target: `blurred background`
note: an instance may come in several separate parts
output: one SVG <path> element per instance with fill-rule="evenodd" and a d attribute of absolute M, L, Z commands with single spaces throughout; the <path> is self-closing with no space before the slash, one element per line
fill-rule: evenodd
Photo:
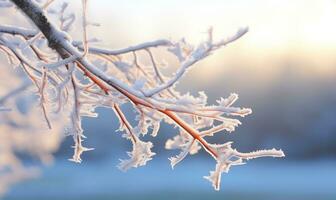
<path fill-rule="evenodd" d="M 201 178 L 216 166 L 214 160 L 204 153 L 188 157 L 172 171 L 168 158 L 178 153 L 164 150 L 164 142 L 176 133 L 173 127 L 162 124 L 159 136 L 155 138 L 145 138 L 153 141 L 157 155 L 146 166 L 123 173 L 116 168 L 120 158 L 127 158 L 126 151 L 130 151 L 131 145 L 115 131 L 118 127 L 117 120 L 112 110 L 98 109 L 100 116 L 95 119 L 84 119 L 83 125 L 86 137 L 85 145 L 96 149 L 84 154 L 83 163 L 79 165 L 66 160 L 72 156 L 72 138 L 67 138 L 57 153 L 54 165 L 44 168 L 41 177 L 15 185 L 3 199 L 15 199 L 135 199 L 269 199 L 273 200 L 296 199 L 336 199 L 336 47 L 336 0 L 256 0 L 252 1 L 234 0 L 172 0 L 168 1 L 148 0 L 144 1 L 130 0 L 118 1 L 90 0 L 89 5 L 89 21 L 101 23 L 100 27 L 90 28 L 89 35 L 103 40 L 100 46 L 112 48 L 120 48 L 160 38 L 178 40 L 183 37 L 195 45 L 207 37 L 206 31 L 211 25 L 214 29 L 214 38 L 219 40 L 234 33 L 240 27 L 248 26 L 251 30 L 243 38 L 219 51 L 193 68 L 177 86 L 180 91 L 195 94 L 199 91 L 204 91 L 208 94 L 210 103 L 233 92 L 238 93 L 240 98 L 236 105 L 252 108 L 253 114 L 242 119 L 242 124 L 235 132 L 228 134 L 224 133 L 212 138 L 212 142 L 234 141 L 234 147 L 242 151 L 249 151 L 268 148 L 281 148 L 286 154 L 285 159 L 260 159 L 249 161 L 246 165 L 233 167 L 229 174 L 223 174 L 221 190 L 217 192 L 212 190 L 210 183 Z M 80 1 L 69 2 L 80 16 Z M 8 21 L 9 16 L 1 14 L 0 23 Z M 78 29 L 71 33 L 74 37 L 79 33 Z M 129 110 L 128 115 L 132 115 L 131 109 L 126 106 L 124 110 Z M 155 53 L 160 57 L 160 50 Z"/>

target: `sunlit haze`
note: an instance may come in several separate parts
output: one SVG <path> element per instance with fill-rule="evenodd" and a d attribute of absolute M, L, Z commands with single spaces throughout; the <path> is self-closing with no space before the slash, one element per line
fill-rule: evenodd
<path fill-rule="evenodd" d="M 183 37 L 195 44 L 207 37 L 206 32 L 211 25 L 214 29 L 215 39 L 222 39 L 232 34 L 240 27 L 248 26 L 251 31 L 242 39 L 225 50 L 221 50 L 204 63 L 203 61 L 199 66 L 206 65 L 206 67 L 200 67 L 192 73 L 198 77 L 219 79 L 230 67 L 239 65 L 253 71 L 263 70 L 255 75 L 262 76 L 264 80 L 271 78 L 286 62 L 295 65 L 297 70 L 303 66 L 308 74 L 319 74 L 325 76 L 334 71 L 333 66 L 335 62 L 334 55 L 336 51 L 336 26 L 332 24 L 336 21 L 336 1 L 328 0 L 319 1 L 291 0 L 280 1 L 274 0 L 241 1 L 243 0 L 231 1 L 214 0 L 210 1 L 192 0 L 180 1 L 176 0 L 166 1 L 138 1 L 134 0 L 120 1 L 111 1 L 97 0 L 89 2 L 89 12 L 90 20 L 100 23 L 101 27 L 91 29 L 88 35 L 100 37 L 104 40 L 103 46 L 121 47 L 138 43 L 144 40 L 153 40 L 157 38 L 171 38 L 177 40 Z"/>

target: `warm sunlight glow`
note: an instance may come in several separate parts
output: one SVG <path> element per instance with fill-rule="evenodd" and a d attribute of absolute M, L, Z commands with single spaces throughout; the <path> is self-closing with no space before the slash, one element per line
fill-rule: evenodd
<path fill-rule="evenodd" d="M 214 0 L 210 3 L 206 1 L 194 0 L 180 1 L 176 0 L 166 1 L 148 1 L 144 2 L 132 1 L 108 1 L 109 7 L 104 0 L 96 0 L 90 7 L 90 15 L 94 15 L 96 21 L 102 24 L 101 28 L 97 28 L 90 34 L 103 37 L 107 45 L 112 45 L 117 47 L 136 43 L 143 40 L 149 40 L 153 38 L 162 38 L 169 37 L 176 40 L 184 37 L 193 44 L 205 39 L 207 27 L 213 26 L 215 31 L 215 39 L 230 35 L 239 27 L 249 26 L 250 30 L 249 35 L 243 38 L 244 42 L 237 42 L 229 48 L 219 52 L 205 64 L 211 67 L 201 67 L 197 72 L 213 79 L 219 78 L 219 74 L 234 64 L 237 57 L 242 58 L 239 63 L 246 66 L 261 68 L 273 65 L 273 69 L 268 76 L 263 76 L 264 73 L 257 75 L 266 78 L 273 77 L 274 71 L 281 67 L 284 60 L 299 57 L 305 63 L 309 57 L 314 61 L 309 63 L 313 68 L 318 65 L 317 69 L 306 68 L 314 73 L 329 74 L 333 69 L 335 61 L 332 56 L 336 50 L 336 26 L 333 25 L 336 20 L 336 2 L 331 0 L 316 1 L 292 0 L 279 1 L 275 0 L 260 0 L 249 2 L 240 0 L 234 1 L 228 1 Z M 185 11 L 186 5 L 193 4 L 192 9 Z M 111 27 L 108 31 L 102 27 Z M 126 20 L 128 23 L 119 23 Z M 125 13 L 130 13 L 126 18 Z"/>

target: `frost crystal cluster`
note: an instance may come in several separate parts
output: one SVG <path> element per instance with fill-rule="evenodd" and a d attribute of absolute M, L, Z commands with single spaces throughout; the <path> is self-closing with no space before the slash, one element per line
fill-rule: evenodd
<path fill-rule="evenodd" d="M 14 18 L 15 9 L 20 10 L 26 18 L 30 19 L 30 23 L 25 28 L 14 25 L 0 25 L 0 50 L 8 59 L 13 66 L 18 66 L 24 73 L 34 88 L 29 90 L 38 97 L 33 100 L 38 103 L 40 109 L 28 111 L 28 115 L 37 115 L 45 120 L 36 122 L 26 122 L 30 124 L 42 124 L 50 130 L 58 130 L 59 122 L 55 116 L 61 116 L 63 122 L 62 127 L 64 134 L 73 136 L 74 144 L 74 154 L 70 160 L 80 163 L 82 152 L 93 150 L 82 145 L 84 137 L 81 122 L 82 117 L 97 117 L 96 108 L 103 107 L 114 110 L 120 125 L 120 129 L 125 133 L 121 135 L 133 144 L 132 152 L 128 152 L 129 159 L 122 160 L 118 167 L 125 171 L 131 168 L 145 165 L 156 154 L 151 151 L 153 144 L 149 141 L 144 141 L 142 136 L 149 134 L 154 137 L 160 132 L 160 124 L 164 122 L 171 124 L 179 128 L 177 135 L 166 142 L 166 149 L 179 149 L 181 152 L 170 160 L 173 167 L 190 154 L 195 154 L 203 149 L 214 158 L 217 163 L 215 169 L 206 177 L 217 191 L 220 186 L 221 173 L 228 171 L 232 165 L 241 165 L 247 160 L 263 156 L 280 157 L 285 156 L 281 150 L 265 150 L 247 153 L 241 153 L 232 147 L 232 141 L 224 144 L 210 144 L 206 139 L 221 131 L 232 132 L 241 123 L 236 117 L 243 117 L 251 113 L 250 108 L 242 108 L 233 106 L 238 98 L 238 94 L 232 94 L 226 98 L 220 98 L 215 105 L 208 105 L 206 93 L 201 92 L 196 96 L 178 93 L 175 88 L 176 83 L 196 64 L 209 56 L 219 49 L 224 47 L 242 37 L 248 31 L 247 27 L 240 29 L 234 34 L 226 39 L 218 40 L 213 39 L 212 28 L 208 32 L 208 36 L 205 41 L 195 46 L 188 43 L 184 39 L 177 41 L 163 39 L 147 42 L 122 49 L 113 50 L 99 47 L 97 39 L 88 37 L 87 26 L 98 25 L 87 20 L 86 1 L 82 0 L 82 31 L 83 35 L 81 40 L 73 39 L 69 33 L 76 18 L 75 14 L 69 11 L 67 2 L 57 6 L 53 0 L 44 1 L 40 0 L 0 0 L 0 6 L 4 9 L 12 9 Z M 175 57 L 178 64 L 176 73 L 171 74 L 163 73 L 163 68 L 172 67 L 157 55 L 157 47 Z M 1 105 L 1 126 L 11 127 L 3 118 L 8 115 L 16 115 L 13 107 L 0 101 Z M 122 104 L 131 104 L 136 114 L 136 124 L 131 124 L 122 110 Z M 22 140 L 44 141 L 40 135 L 30 136 L 30 129 L 26 129 L 27 139 L 22 136 Z M 1 139 L 0 163 L 10 162 L 10 159 L 2 159 L 3 151 L 6 151 L 5 139 Z M 5 137 L 17 131 L 2 128 L 0 135 L 6 133 Z M 20 117 L 16 117 L 11 120 L 20 120 Z M 35 120 L 35 116 L 28 119 Z M 11 138 L 15 141 L 21 139 Z"/>

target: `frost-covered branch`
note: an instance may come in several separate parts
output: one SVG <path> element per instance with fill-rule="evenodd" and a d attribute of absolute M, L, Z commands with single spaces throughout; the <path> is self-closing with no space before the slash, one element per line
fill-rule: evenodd
<path fill-rule="evenodd" d="M 54 129 L 54 115 L 62 115 L 64 132 L 74 138 L 74 153 L 70 161 L 81 162 L 81 153 L 93 149 L 84 147 L 83 140 L 85 138 L 81 123 L 82 116 L 97 117 L 96 107 L 104 107 L 114 110 L 120 123 L 119 131 L 124 131 L 123 137 L 130 140 L 133 145 L 129 160 L 122 160 L 118 168 L 124 170 L 145 165 L 156 154 L 151 151 L 153 144 L 149 141 L 143 141 L 142 137 L 150 132 L 154 138 L 159 132 L 161 122 L 166 122 L 179 128 L 178 135 L 166 142 L 166 149 L 178 149 L 182 152 L 175 157 L 170 158 L 172 167 L 182 161 L 189 153 L 194 154 L 203 149 L 211 155 L 217 162 L 216 170 L 207 177 L 213 184 L 215 189 L 219 189 L 220 177 L 222 172 L 227 172 L 231 165 L 242 164 L 243 160 L 265 156 L 282 157 L 284 153 L 280 150 L 270 150 L 247 153 L 241 153 L 231 148 L 231 142 L 219 145 L 209 143 L 206 138 L 223 131 L 233 132 L 241 122 L 234 117 L 243 117 L 253 112 L 248 108 L 233 107 L 239 96 L 233 93 L 227 98 L 220 98 L 215 105 L 208 105 L 206 93 L 202 92 L 197 96 L 180 93 L 173 87 L 192 67 L 220 49 L 242 37 L 249 30 L 245 27 L 226 39 L 214 41 L 211 28 L 207 40 L 194 47 L 183 39 L 178 41 L 162 40 L 156 40 L 116 50 L 91 46 L 91 42 L 96 40 L 91 39 L 87 27 L 91 25 L 86 18 L 86 0 L 83 0 L 82 26 L 83 36 L 82 40 L 74 40 L 68 33 L 76 18 L 74 13 L 67 14 L 68 4 L 63 4 L 60 10 L 51 12 L 47 8 L 53 7 L 52 1 L 44 1 L 37 3 L 32 0 L 11 0 L 33 23 L 35 27 L 23 28 L 7 25 L 0 25 L 0 51 L 7 57 L 10 64 L 20 67 L 35 87 L 43 117 L 49 127 Z M 171 75 L 163 73 L 164 59 L 156 55 L 154 47 L 160 48 L 173 55 L 179 64 L 177 71 Z M 136 112 L 136 125 L 131 125 L 122 110 L 123 104 L 131 104 Z M 150 64 L 140 63 L 139 51 L 147 52 L 142 55 Z M 57 25 L 49 19 L 51 14 L 59 16 Z"/>
<path fill-rule="evenodd" d="M 95 47 L 91 47 L 89 48 L 89 52 L 93 54 L 116 55 L 124 54 L 132 52 L 146 49 L 154 47 L 167 46 L 173 45 L 171 43 L 171 41 L 163 39 L 160 40 L 158 40 L 147 42 L 132 46 L 126 48 L 113 50 Z M 73 45 L 77 46 L 79 49 L 83 50 L 83 48 L 80 42 L 73 42 Z"/>
<path fill-rule="evenodd" d="M 232 42 L 233 42 L 243 36 L 248 30 L 248 28 L 243 28 L 239 30 L 238 30 L 236 34 L 232 36 L 225 40 L 221 41 L 217 43 L 213 43 L 212 38 L 212 31 L 213 30 L 209 31 L 209 40 L 201 44 L 195 49 L 189 49 L 187 55 L 183 56 L 181 53 L 180 45 L 176 45 L 175 49 L 171 50 L 182 62 L 178 70 L 172 78 L 165 83 L 145 93 L 146 96 L 151 96 L 160 92 L 168 88 L 173 86 L 178 80 L 180 80 L 187 70 L 196 63 L 203 59 L 209 55 L 215 50 Z"/>
<path fill-rule="evenodd" d="M 16 35 L 20 35 L 26 37 L 33 37 L 39 32 L 37 31 L 33 31 L 35 30 L 25 28 L 12 26 L 8 25 L 0 25 L 0 32 L 2 33 L 6 33 Z"/>

